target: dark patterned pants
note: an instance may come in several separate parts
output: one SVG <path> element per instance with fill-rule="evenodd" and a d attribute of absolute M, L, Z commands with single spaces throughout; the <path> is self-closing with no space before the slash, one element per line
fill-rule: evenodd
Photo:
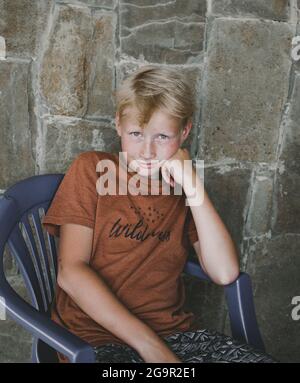
<path fill-rule="evenodd" d="M 218 332 L 204 329 L 200 329 L 195 331 L 190 331 L 180 332 L 163 337 L 164 340 L 172 351 L 175 353 L 182 362 L 193 363 L 278 363 L 279 361 L 275 360 L 269 355 L 246 344 L 233 339 L 229 336 L 222 334 Z M 98 347 L 94 347 L 96 354 L 96 361 L 100 363 L 145 363 L 136 350 L 127 345 L 109 343 Z"/>

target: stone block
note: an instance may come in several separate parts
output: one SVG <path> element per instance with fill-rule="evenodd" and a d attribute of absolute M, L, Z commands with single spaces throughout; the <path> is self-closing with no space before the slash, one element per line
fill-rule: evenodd
<path fill-rule="evenodd" d="M 251 170 L 247 169 L 236 169 L 233 167 L 228 166 L 228 168 L 217 167 L 204 169 L 204 181 L 205 189 L 213 205 L 223 221 L 233 240 L 238 250 L 243 238 L 244 216 L 244 210 L 248 203 L 248 190 L 250 186 L 250 180 Z"/>
<path fill-rule="evenodd" d="M 200 62 L 203 48 L 204 31 L 205 25 L 204 21 L 206 8 L 206 1 L 192 2 L 188 3 L 184 1 L 166 2 L 157 3 L 152 1 L 148 2 L 133 1 L 120 4 L 120 19 L 121 53 L 134 59 L 145 60 L 155 63 L 170 64 L 191 64 Z"/>
<path fill-rule="evenodd" d="M 255 20 L 229 20 L 221 18 L 213 21 L 208 42 L 207 55 L 207 70 L 204 74 L 203 99 L 203 111 L 200 145 L 200 155 L 209 160 L 219 161 L 227 159 L 231 159 L 264 162 L 275 160 L 281 116 L 288 92 L 289 72 L 291 64 L 290 49 L 292 34 L 291 26 L 285 23 L 259 21 Z"/>
<path fill-rule="evenodd" d="M 299 200 L 300 178 L 300 174 L 293 171 L 287 171 L 282 174 L 278 174 L 276 178 L 274 191 L 275 195 L 272 218 L 272 230 L 276 233 L 291 233 L 300 234 L 300 207 Z"/>
<path fill-rule="evenodd" d="M 252 240 L 249 244 L 249 254 L 247 271 L 252 278 L 256 309 L 258 321 L 265 344 L 267 352 L 282 362 L 300 362 L 299 343 L 299 336 L 300 322 L 292 319 L 292 297 L 300 295 L 299 290 L 299 281 L 300 259 L 299 257 L 300 235 L 286 235 L 282 234 L 270 238 L 266 237 L 259 241 Z"/>
<path fill-rule="evenodd" d="M 65 3 L 72 4 L 80 6 L 98 7 L 110 9 L 114 9 L 117 3 L 117 0 L 62 0 L 60 1 L 60 0 L 55 2 L 60 3 Z"/>
<path fill-rule="evenodd" d="M 184 305 L 184 311 L 192 311 L 195 315 L 195 322 L 198 328 L 205 329 L 216 330 L 220 332 L 224 332 L 225 307 L 226 305 L 224 291 L 223 287 L 207 281 L 202 281 L 195 277 L 185 274 L 184 275 L 186 297 L 186 301 Z"/>
<path fill-rule="evenodd" d="M 273 215 L 272 228 L 277 233 L 300 233 L 300 206 L 299 201 L 300 179 L 300 134 L 299 129 L 300 113 L 299 109 L 300 89 L 300 74 L 295 76 L 293 89 L 289 105 L 288 115 L 284 122 L 284 134 L 281 146 L 281 150 L 279 158 L 283 162 L 282 170 L 279 169 L 275 180 L 275 194 L 273 210 Z"/>
<path fill-rule="evenodd" d="M 0 320 L 0 363 L 7 363 L 30 362 L 31 358 L 31 354 L 32 338 L 31 334 L 27 331 L 20 325 L 12 319 L 7 313 L 4 320 Z M 26 301 L 30 303 L 29 297 L 26 290 L 22 276 L 18 275 L 13 277 L 7 277 L 8 282 L 15 291 Z"/>
<path fill-rule="evenodd" d="M 42 35 L 48 22 L 48 18 L 52 11 L 53 1 L 49 0 L 40 1 L 36 0 L 27 1 L 21 0 L 8 1 L 6 0 L 0 0 L 0 35 L 4 37 L 6 41 L 7 51 L 7 56 L 30 57 L 34 57 L 38 56 L 39 51 L 43 43 Z"/>
<path fill-rule="evenodd" d="M 300 74 L 300 58 L 296 59 L 298 60 L 293 60 L 294 66 L 297 73 Z M 300 9 L 299 7 L 298 13 L 298 17 L 299 23 L 298 21 L 296 32 L 296 36 L 300 36 Z M 297 55 L 300 56 L 300 41 L 298 41 L 296 47 L 297 45 Z M 294 49 L 294 46 L 293 47 Z"/>
<path fill-rule="evenodd" d="M 120 140 L 115 129 L 111 124 L 97 121 L 77 120 L 73 123 L 69 123 L 65 119 L 61 120 L 51 119 L 44 119 L 43 124 L 46 131 L 45 138 L 45 153 L 44 162 L 41 169 L 43 173 L 65 172 L 67 167 L 70 165 L 74 158 L 82 152 L 93 150 L 115 152 L 121 151 Z"/>
<path fill-rule="evenodd" d="M 259 0 L 254 0 L 250 1 L 244 0 L 212 0 L 212 13 L 215 15 L 233 16 L 238 17 L 254 17 L 274 20 L 279 21 L 289 21 L 289 0 L 277 0 L 262 2 Z"/>
<path fill-rule="evenodd" d="M 279 159 L 284 162 L 284 167 L 289 171 L 293 171 L 300 175 L 300 134 L 299 130 L 300 112 L 299 104 L 300 96 L 300 73 L 295 75 L 292 93 L 289 103 L 289 108 L 287 117 L 284 123 L 284 133 L 283 140 L 281 144 L 282 148 Z"/>
<path fill-rule="evenodd" d="M 255 173 L 253 183 L 251 189 L 251 200 L 249 210 L 247 214 L 246 221 L 245 236 L 253 236 L 265 234 L 270 230 L 272 206 L 273 200 L 273 184 L 274 172 L 270 170 L 257 170 Z"/>
<path fill-rule="evenodd" d="M 48 41 L 48 45 L 43 56 L 39 77 L 40 87 L 44 108 L 52 114 L 81 117 L 90 116 L 111 116 L 113 112 L 113 99 L 112 92 L 114 84 L 114 47 L 113 43 L 114 37 L 114 14 L 107 12 L 103 13 L 99 10 L 92 12 L 90 8 L 58 5 L 55 10 L 53 18 L 53 26 Z"/>
<path fill-rule="evenodd" d="M 6 189 L 18 181 L 33 175 L 35 171 L 34 159 L 32 153 L 31 131 L 29 109 L 29 101 L 28 92 L 30 87 L 28 74 L 29 70 L 29 65 L 25 62 L 15 62 L 11 60 L 0 61 L 0 161 L 1 165 L 0 180 L 0 189 Z"/>

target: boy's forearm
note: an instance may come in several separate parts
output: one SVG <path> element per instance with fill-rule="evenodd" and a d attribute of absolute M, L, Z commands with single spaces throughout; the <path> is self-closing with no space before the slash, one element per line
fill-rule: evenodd
<path fill-rule="evenodd" d="M 225 225 L 208 197 L 201 179 L 194 169 L 193 175 L 189 174 L 187 176 L 197 180 L 196 187 L 192 189 L 185 187 L 187 198 L 193 216 L 199 239 L 200 237 L 201 258 L 208 273 L 217 283 L 226 284 L 235 279 L 239 273 L 239 261 L 235 245 Z M 192 181 L 188 179 L 187 185 L 193 185 Z"/>
<path fill-rule="evenodd" d="M 133 314 L 120 302 L 107 285 L 89 265 L 83 263 L 70 267 L 65 275 L 58 278 L 60 287 L 76 302 L 81 309 L 95 321 L 115 335 L 137 351 L 142 357 L 151 348 L 158 348 L 163 350 L 168 353 L 168 347 L 158 335 L 147 325 Z"/>

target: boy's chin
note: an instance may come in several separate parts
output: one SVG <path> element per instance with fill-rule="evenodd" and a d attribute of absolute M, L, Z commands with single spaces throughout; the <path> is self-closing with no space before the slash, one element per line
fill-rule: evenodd
<path fill-rule="evenodd" d="M 153 178 L 154 179 L 158 179 L 160 175 L 160 168 L 156 168 L 158 169 L 142 169 L 137 172 L 140 176 L 145 177 Z"/>

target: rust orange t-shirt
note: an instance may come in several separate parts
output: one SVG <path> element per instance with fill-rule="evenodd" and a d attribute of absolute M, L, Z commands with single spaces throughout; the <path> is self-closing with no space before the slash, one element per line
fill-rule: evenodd
<path fill-rule="evenodd" d="M 138 173 L 128 171 L 119 153 L 111 153 L 100 151 L 88 151 L 78 155 L 71 164 L 60 184 L 42 223 L 46 230 L 51 234 L 60 237 L 60 225 L 71 223 L 83 225 L 92 228 L 94 232 L 90 265 L 107 284 L 119 300 L 135 315 L 154 330 L 160 337 L 193 328 L 195 316 L 193 312 L 185 312 L 182 308 L 185 301 L 185 290 L 181 274 L 187 259 L 190 246 L 199 240 L 190 207 L 185 205 L 185 194 L 176 195 L 173 188 L 168 186 L 172 193 L 168 195 L 161 194 L 167 184 L 161 177 L 148 183 L 145 177 L 136 184 L 141 192 L 138 196 L 131 193 L 117 193 L 117 195 L 104 195 L 98 192 L 109 181 L 100 183 L 101 177 L 108 174 L 105 168 L 100 169 L 97 165 L 102 160 L 107 160 L 115 165 L 116 189 L 128 186 L 132 177 Z M 124 344 L 124 342 L 92 319 L 72 300 L 63 289 L 56 285 L 55 299 L 52 306 L 51 318 L 56 322 L 95 347 L 108 343 Z M 61 363 L 68 360 L 58 353 Z"/>

